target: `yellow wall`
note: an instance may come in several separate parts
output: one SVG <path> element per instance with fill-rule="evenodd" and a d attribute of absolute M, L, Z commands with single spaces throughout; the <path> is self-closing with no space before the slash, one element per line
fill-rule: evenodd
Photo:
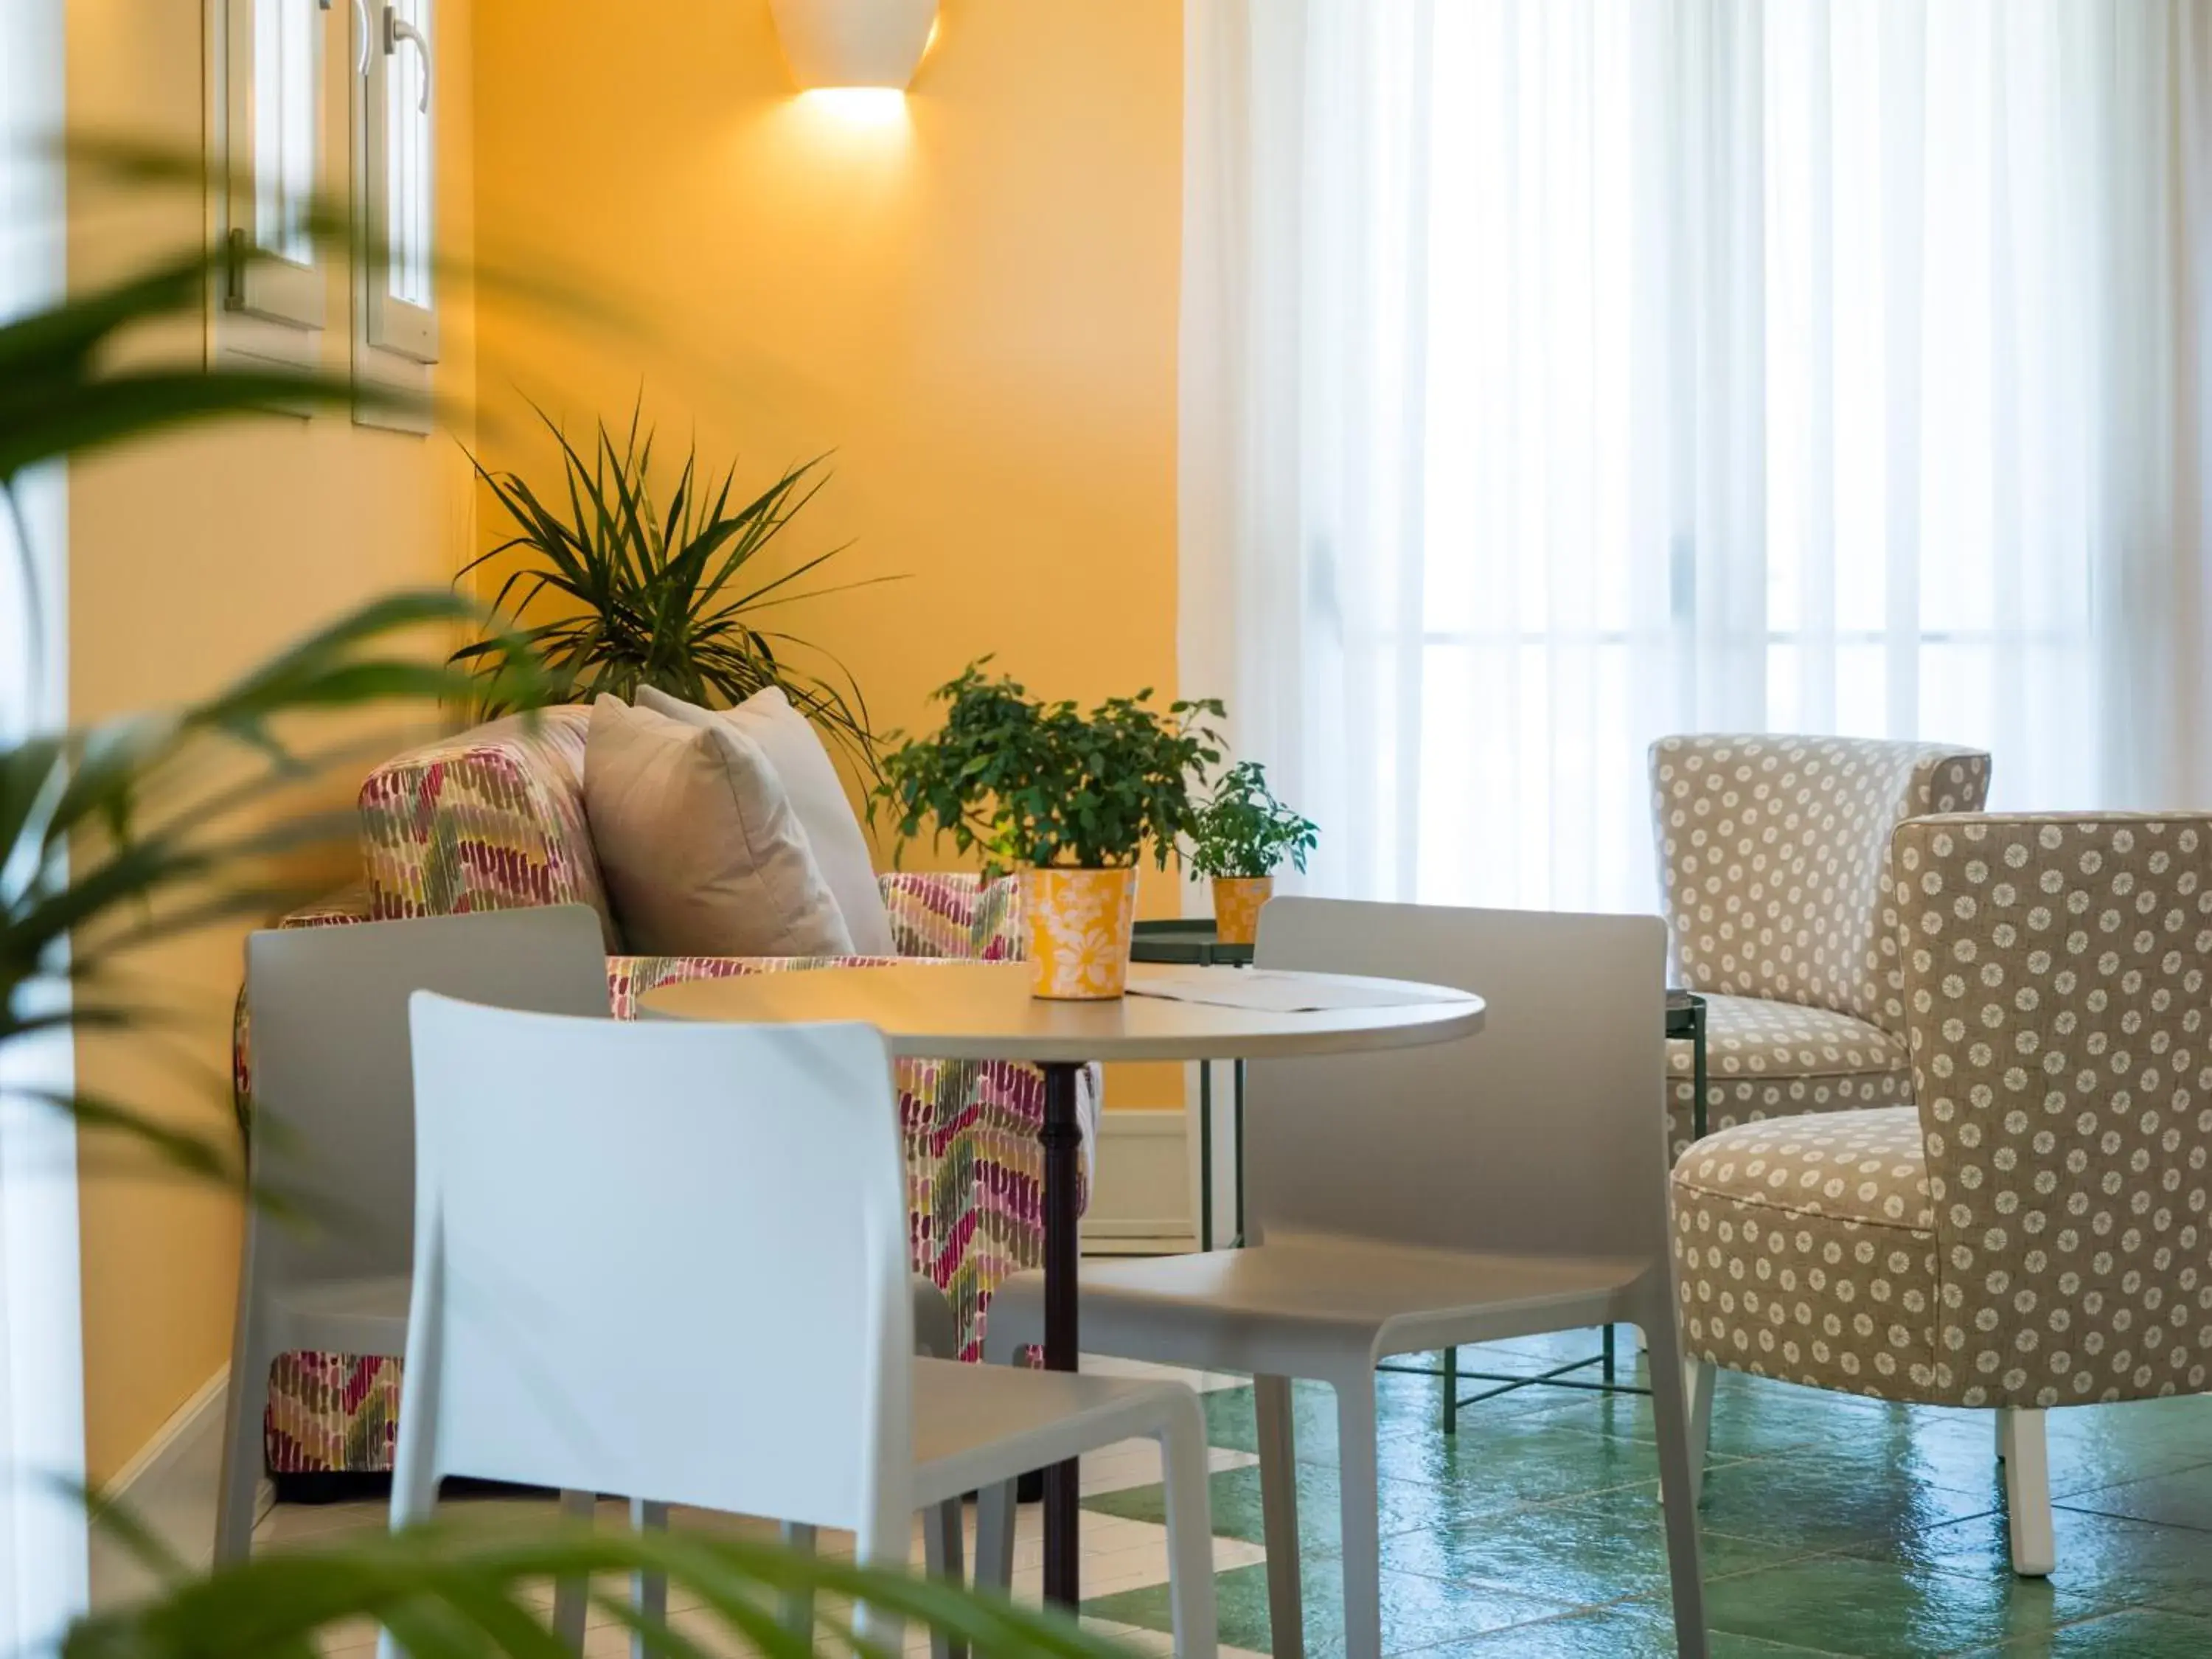
<path fill-rule="evenodd" d="M 794 96 L 765 0 L 636 0 L 623 6 L 483 0 L 477 26 L 478 234 L 488 260 L 549 252 L 630 303 L 650 332 L 603 350 L 524 325 L 487 301 L 481 321 L 487 409 L 498 410 L 509 379 L 572 425 L 626 412 L 638 390 L 678 442 L 695 422 L 703 451 L 764 482 L 784 462 L 834 448 L 836 478 L 791 530 L 798 549 L 853 543 L 836 564 L 848 576 L 908 578 L 787 613 L 793 630 L 830 647 L 853 667 L 881 725 L 931 725 L 925 693 L 987 651 L 1039 693 L 1088 699 L 1149 685 L 1171 694 L 1175 678 L 1176 343 L 1181 200 L 1181 8 L 1176 0 L 944 0 L 939 37 L 904 102 L 882 119 Z M 1172 1067 L 1117 1076 L 1109 1095 L 1119 1105 L 1180 1102 Z M 545 447 L 514 422 L 489 441 L 496 464 L 542 469 Z M 907 853 L 909 867 L 942 867 L 946 859 L 922 845 Z M 1172 908 L 1171 883 L 1153 880 L 1152 908 Z"/>
<path fill-rule="evenodd" d="M 909 578 L 792 611 L 789 624 L 839 653 L 858 673 L 881 726 L 924 723 L 926 691 L 986 651 L 1041 692 L 1086 698 L 1174 681 L 1175 344 L 1180 182 L 1180 9 L 1174 0 L 945 0 L 940 37 L 902 108 L 878 125 L 793 97 L 764 0 L 442 0 L 441 211 L 447 249 L 581 281 L 641 325 L 616 339 L 490 303 L 447 295 L 445 392 L 484 392 L 483 445 L 498 465 L 543 463 L 516 394 L 527 392 L 572 421 L 623 411 L 641 384 L 663 424 L 758 477 L 789 459 L 834 448 L 837 477 L 799 525 L 793 550 L 852 542 L 843 574 Z M 362 429 L 331 416 L 181 439 L 71 470 L 72 710 L 85 720 L 198 694 L 358 597 L 404 583 L 445 580 L 477 542 L 475 500 L 451 444 Z M 90 1146 L 82 1187 L 88 1462 L 95 1480 L 114 1473 L 226 1359 L 238 1234 L 234 1206 L 179 1182 L 115 1170 Z M 203 143 L 202 0 L 69 0 L 69 106 L 75 127 Z M 230 928 L 169 948 L 143 968 L 190 1011 L 177 1042 L 191 1073 L 80 1046 L 83 1079 L 204 1126 L 219 1119 L 240 930 Z M 118 211 L 81 184 L 71 194 L 71 272 L 80 283 L 199 233 L 195 204 Z M 1179 1099 L 1171 1068 L 1117 1074 L 1109 1093 L 1123 1106 Z M 343 62 L 331 56 L 333 111 L 343 110 Z"/>
<path fill-rule="evenodd" d="M 351 602 L 398 586 L 447 581 L 474 536 L 472 491 L 451 441 L 365 430 L 337 414 L 194 435 L 71 465 L 70 634 L 71 713 L 85 720 L 202 694 Z M 88 1461 L 94 1481 L 114 1474 L 227 1359 L 240 1225 L 235 1204 L 193 1184 L 119 1168 L 113 1148 L 87 1139 L 82 1186 Z M 203 143 L 202 0 L 69 0 L 66 94 L 71 125 L 79 132 L 140 134 L 196 151 Z M 228 1007 L 240 975 L 241 928 L 223 928 L 146 957 L 137 970 L 185 1012 L 172 1064 L 80 1043 L 81 1080 L 204 1129 L 228 1120 Z M 190 195 L 118 203 L 79 180 L 70 193 L 70 279 L 80 285 L 202 234 L 202 205 Z M 468 19 L 465 3 L 445 0 L 437 99 L 445 112 L 441 211 L 449 251 L 465 252 L 470 218 Z M 465 298 L 448 295 L 444 388 L 465 398 L 473 385 Z M 329 298 L 331 362 L 343 362 L 348 297 L 336 280 Z M 331 54 L 332 141 L 343 140 L 345 64 Z"/>

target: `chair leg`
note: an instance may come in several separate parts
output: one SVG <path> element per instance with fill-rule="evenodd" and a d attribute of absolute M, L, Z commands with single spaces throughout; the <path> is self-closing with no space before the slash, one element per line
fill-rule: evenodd
<path fill-rule="evenodd" d="M 963 1534 L 963 1500 L 957 1497 L 928 1509 L 924 1516 L 926 1570 L 929 1577 L 958 1584 L 964 1581 Z M 933 1629 L 931 1637 L 932 1659 L 966 1659 L 967 1646 Z"/>
<path fill-rule="evenodd" d="M 1018 1495 L 1016 1483 L 1009 1481 L 985 1486 L 978 1492 L 975 1578 L 977 1587 L 993 1589 L 1003 1594 L 1011 1592 Z"/>
<path fill-rule="evenodd" d="M 1993 1413 L 1995 1455 L 1997 1462 L 2002 1463 L 2009 1458 L 2012 1431 L 2012 1407 L 1999 1407 Z"/>
<path fill-rule="evenodd" d="M 1681 1362 L 1685 1416 L 1690 1466 L 1686 1485 L 1693 1505 L 1701 1500 L 1709 1442 L 1717 1369 L 1709 1362 L 1691 1358 Z M 1655 1354 L 1652 1369 L 1656 1375 L 1659 1364 Z"/>
<path fill-rule="evenodd" d="M 1171 1618 L 1175 1653 L 1182 1659 L 1212 1659 L 1217 1650 L 1218 1635 L 1205 1424 L 1194 1395 L 1176 1399 L 1157 1437 L 1161 1450 L 1166 1501 Z"/>
<path fill-rule="evenodd" d="M 782 1610 L 784 1626 L 790 1632 L 811 1644 L 815 1620 L 814 1596 L 810 1587 L 792 1590 L 784 1600 Z M 811 1556 L 817 1549 L 817 1529 L 812 1524 L 786 1522 L 781 1525 L 781 1540 L 787 1548 Z"/>
<path fill-rule="evenodd" d="M 856 1530 L 854 1559 L 857 1565 L 902 1571 L 908 1570 L 910 1560 L 912 1514 L 889 1512 L 878 1509 L 873 1515 L 865 1515 Z M 888 1655 L 896 1656 L 903 1652 L 904 1623 L 897 1613 L 866 1601 L 856 1609 L 854 1630 L 861 1643 Z M 802 1529 L 806 1535 L 806 1548 L 812 1549 L 814 1528 L 787 1524 L 787 1539 Z"/>
<path fill-rule="evenodd" d="M 584 1645 L 589 1587 L 586 1579 L 567 1578 L 556 1583 L 552 1629 L 556 1638 L 570 1653 L 580 1655 Z M 590 1526 L 596 1507 L 596 1497 L 592 1492 L 568 1490 L 560 1494 L 561 1510 L 564 1519 Z"/>
<path fill-rule="evenodd" d="M 656 1626 L 665 1626 L 667 1617 L 667 1580 L 665 1572 L 641 1572 L 633 1575 L 632 1591 L 633 1607 L 640 1618 Z M 636 1532 L 665 1532 L 668 1523 L 668 1504 L 642 1498 L 631 1500 L 631 1522 Z M 642 1632 L 634 1631 L 631 1637 L 631 1659 L 650 1659 L 650 1651 Z"/>
<path fill-rule="evenodd" d="M 1303 1659 L 1303 1609 L 1291 1382 L 1282 1376 L 1257 1376 L 1255 1379 L 1255 1410 L 1263 1511 L 1263 1525 L 1273 1652 L 1276 1659 Z"/>
<path fill-rule="evenodd" d="M 1346 1659 L 1381 1659 L 1382 1641 L 1379 1553 L 1379 1491 L 1375 1395 L 1371 1370 L 1337 1382 L 1343 1613 Z"/>
<path fill-rule="evenodd" d="M 2010 1424 L 2000 1431 L 2010 1443 L 2006 1448 L 2005 1478 L 2011 1560 L 2015 1575 L 2031 1577 L 2046 1577 L 2055 1569 L 2055 1539 L 2049 1484 L 2047 1442 L 2044 1411 L 2016 1408 L 2004 1413 Z"/>
<path fill-rule="evenodd" d="M 241 1562 L 250 1555 L 264 1456 L 263 1427 L 270 1370 L 276 1358 L 241 1342 L 227 1387 L 225 1425 L 213 1561 L 218 1566 Z"/>
<path fill-rule="evenodd" d="M 1692 1378 L 1680 1361 L 1671 1308 L 1664 1308 L 1640 1328 L 1646 1343 L 1662 1489 L 1665 1528 L 1677 1652 L 1684 1659 L 1704 1659 L 1708 1643 L 1703 1601 L 1697 1498 L 1705 1436 L 1693 1431 Z M 1711 1408 L 1711 1367 L 1704 1367 L 1706 1410 Z"/>

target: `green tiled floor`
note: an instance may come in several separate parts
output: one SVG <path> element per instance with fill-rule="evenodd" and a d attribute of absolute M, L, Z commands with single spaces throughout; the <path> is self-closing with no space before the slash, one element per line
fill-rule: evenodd
<path fill-rule="evenodd" d="M 1820 1654 L 1887 1659 L 1955 1654 L 2212 1659 L 2212 1397 L 2075 1410 L 2050 1418 L 2059 1568 L 2049 1581 L 2021 1581 L 2008 1571 L 2001 1477 L 1988 1413 L 1903 1408 L 1724 1375 L 1717 1393 L 1703 1522 L 1708 1614 L 1718 1659 Z M 1651 1418 L 1646 1400 L 1531 1389 L 1463 1413 L 1455 1438 L 1440 1433 L 1436 1382 L 1386 1376 L 1381 1389 L 1385 1650 L 1442 1659 L 1672 1653 Z M 1301 1384 L 1297 1406 L 1307 1652 L 1340 1653 L 1333 1396 Z M 1264 1565 L 1219 1574 L 1221 1639 L 1231 1647 L 1269 1650 Z M 1256 1468 L 1220 1470 L 1211 1480 L 1217 1535 L 1261 1540 Z M 1593 1347 L 1588 1334 L 1462 1352 L 1466 1366 L 1520 1372 Z M 1205 1396 L 1212 1444 L 1248 1453 L 1255 1443 L 1249 1388 Z M 1169 1629 L 1164 1586 L 1094 1597 L 1085 1611 L 1128 1626 Z M 1088 1497 L 1085 1508 L 1134 1519 L 1161 1519 L 1163 1495 L 1156 1486 Z"/>

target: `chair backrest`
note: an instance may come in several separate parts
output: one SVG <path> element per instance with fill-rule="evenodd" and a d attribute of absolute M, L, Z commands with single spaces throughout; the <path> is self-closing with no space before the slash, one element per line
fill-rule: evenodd
<path fill-rule="evenodd" d="M 590 834 L 581 791 L 588 709 L 562 707 L 509 716 L 401 754 L 372 771 L 358 794 L 360 839 L 372 916 L 380 920 L 569 903 L 587 904 L 599 918 L 605 950 L 617 951 L 620 942 Z"/>
<path fill-rule="evenodd" d="M 1661 738 L 1650 750 L 1653 811 L 1665 913 L 1680 982 L 1692 989 L 1826 1007 L 1904 1034 L 1895 912 L 1888 902 L 1891 834 L 1905 817 L 1980 810 L 1987 799 L 1990 756 L 1954 745 L 1787 735 L 1703 735 Z"/>
<path fill-rule="evenodd" d="M 1264 967 L 1404 978 L 1457 987 L 1486 999 L 1486 1024 L 1472 1037 L 1430 1048 L 1251 1064 L 1248 1082 L 1248 1212 L 1258 1233 L 1321 1232 L 1439 1247 L 1588 1257 L 1664 1259 L 1668 1249 L 1664 1132 L 1664 927 L 1658 919 L 1282 898 L 1262 909 L 1255 959 Z"/>
<path fill-rule="evenodd" d="M 1972 817 L 1915 820 L 1896 832 L 1896 900 L 1905 916 L 1907 1024 L 1937 1237 L 1939 1382 L 1964 1404 L 2041 1407 L 2203 1390 L 2212 1378 L 2212 814 Z"/>
<path fill-rule="evenodd" d="M 412 1257 L 416 1137 L 407 999 L 426 988 L 525 1008 L 605 1017 L 609 1006 L 605 962 L 596 917 L 580 906 L 562 906 L 507 913 L 257 932 L 247 941 L 247 996 L 254 1043 L 251 1153 L 255 1185 L 303 1213 L 292 1218 L 255 1206 L 250 1224 L 252 1278 L 263 1291 L 305 1279 L 404 1273 Z"/>
<path fill-rule="evenodd" d="M 424 994 L 413 1006 L 420 1150 L 416 1277 L 400 1454 L 407 1468 L 597 1491 L 840 1527 L 904 1543 L 911 1506 L 910 1325 L 902 1161 L 888 1048 L 873 1028 L 848 1024 L 760 1026 L 567 1020 L 475 1006 Z"/>

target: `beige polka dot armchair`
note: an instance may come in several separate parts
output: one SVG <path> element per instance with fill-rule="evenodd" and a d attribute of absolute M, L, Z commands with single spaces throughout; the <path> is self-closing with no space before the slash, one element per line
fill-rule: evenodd
<path fill-rule="evenodd" d="M 1707 997 L 1706 1131 L 1763 1118 L 1902 1103 L 1911 1099 L 1899 988 L 1895 909 L 1886 901 L 1891 835 L 1903 819 L 1932 813 L 1980 811 L 1986 800 L 1990 757 L 1952 745 L 1784 735 L 1707 735 L 1662 738 L 1650 751 L 1653 804 L 1663 897 L 1678 983 Z M 1668 1044 L 1669 1145 L 1678 1156 L 1694 1136 L 1696 1116 L 1691 1043 Z"/>
<path fill-rule="evenodd" d="M 1714 1364 L 1891 1401 L 1996 1410 L 2016 1572 L 2045 1574 L 2054 1566 L 2043 1413 L 2051 1408 L 2205 1391 L 2212 1381 L 2212 815 L 1954 816 L 1908 822 L 1895 835 L 1893 891 L 1901 924 L 1900 981 L 1917 1106 L 1741 1125 L 1700 1141 L 1672 1175 L 1676 1263 L 1695 1436 L 1704 1433 Z"/>

